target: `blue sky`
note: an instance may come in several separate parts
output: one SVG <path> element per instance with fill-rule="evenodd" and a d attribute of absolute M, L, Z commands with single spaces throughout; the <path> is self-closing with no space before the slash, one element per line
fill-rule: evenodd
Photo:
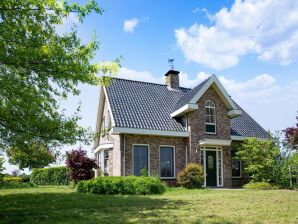
<path fill-rule="evenodd" d="M 84 42 L 90 40 L 92 33 L 95 29 L 101 44 L 94 61 L 111 60 L 123 55 L 122 67 L 118 76 L 124 78 L 163 83 L 163 74 L 169 69 L 168 58 L 174 58 L 175 69 L 181 71 L 181 85 L 188 87 L 192 87 L 211 74 L 216 74 L 231 96 L 267 130 L 281 130 L 289 126 L 294 125 L 296 112 L 298 108 L 298 13 L 298 2 L 289 0 L 281 1 L 274 0 L 258 1 L 253 0 L 241 1 L 224 0 L 220 1 L 200 0 L 178 1 L 162 0 L 158 1 L 130 0 L 103 0 L 98 2 L 105 11 L 102 16 L 95 14 L 88 16 L 83 24 L 78 24 L 78 33 Z M 81 93 L 80 97 L 71 97 L 61 105 L 71 114 L 80 101 L 82 105 L 82 125 L 94 129 L 99 95 L 99 87 L 80 86 Z M 77 20 L 72 14 L 65 23 L 61 30 L 68 30 Z M 63 148 L 63 152 L 73 146 Z M 8 170 L 14 169 L 12 166 L 7 166 Z M 90 153 L 92 147 L 86 147 Z"/>

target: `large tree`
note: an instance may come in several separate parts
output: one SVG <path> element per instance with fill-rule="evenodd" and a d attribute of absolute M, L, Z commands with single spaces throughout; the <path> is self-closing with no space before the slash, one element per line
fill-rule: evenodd
<path fill-rule="evenodd" d="M 92 11 L 101 14 L 103 10 L 92 0 L 83 5 L 57 0 L 0 0 L 0 150 L 7 149 L 11 147 L 26 148 L 31 144 L 36 143 L 50 147 L 55 147 L 64 144 L 73 144 L 79 141 L 90 142 L 91 132 L 78 125 L 79 117 L 79 106 L 77 112 L 71 116 L 66 116 L 59 104 L 70 94 L 79 95 L 78 83 L 97 85 L 105 81 L 97 75 L 101 71 L 105 73 L 113 73 L 118 69 L 116 64 L 101 65 L 91 62 L 100 43 L 93 36 L 89 43 L 83 44 L 77 34 L 76 25 L 67 33 L 57 33 L 57 27 L 72 13 L 76 14 L 80 23 Z"/>
<path fill-rule="evenodd" d="M 19 167 L 19 169 L 23 170 L 25 168 L 33 169 L 34 168 L 42 168 L 49 165 L 50 164 L 55 162 L 57 157 L 60 153 L 53 151 L 55 150 L 50 150 L 50 148 L 44 145 L 37 143 L 33 143 L 31 144 L 23 145 L 22 149 L 20 146 L 15 146 L 11 147 L 6 150 L 7 155 L 9 158 L 9 163 L 20 166 Z"/>

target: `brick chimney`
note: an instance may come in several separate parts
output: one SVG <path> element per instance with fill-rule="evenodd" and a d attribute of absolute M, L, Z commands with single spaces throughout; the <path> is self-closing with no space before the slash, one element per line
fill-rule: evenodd
<path fill-rule="evenodd" d="M 165 75 L 166 79 L 166 83 L 168 86 L 169 87 L 173 89 L 178 89 L 179 87 L 179 73 L 181 72 L 173 70 L 169 70 Z"/>

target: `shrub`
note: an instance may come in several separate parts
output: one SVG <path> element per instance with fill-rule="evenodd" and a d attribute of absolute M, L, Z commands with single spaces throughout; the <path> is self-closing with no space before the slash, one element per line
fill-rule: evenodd
<path fill-rule="evenodd" d="M 201 188 L 204 183 L 204 172 L 202 166 L 198 164 L 193 163 L 189 163 L 183 170 L 178 173 L 177 179 L 178 184 L 179 184 L 184 187 L 189 188 Z"/>
<path fill-rule="evenodd" d="M 39 185 L 67 185 L 69 184 L 68 169 L 65 167 L 54 167 L 50 168 L 47 168 L 33 169 L 30 179 L 31 183 Z"/>
<path fill-rule="evenodd" d="M 270 190 L 279 189 L 279 187 L 266 182 L 251 182 L 249 183 L 244 185 L 243 188 L 248 189 L 253 189 L 266 190 Z"/>
<path fill-rule="evenodd" d="M 88 158 L 87 156 L 87 152 L 81 149 L 77 149 L 79 150 L 73 150 L 69 152 L 66 152 L 66 164 L 69 170 L 69 175 L 71 180 L 77 182 L 81 180 L 88 180 L 94 177 L 94 173 L 93 169 L 98 167 L 97 166 L 95 159 Z"/>
<path fill-rule="evenodd" d="M 5 178 L 4 176 L 0 185 L 1 188 L 23 188 L 35 186 L 31 183 L 26 183 L 23 181 L 22 177 L 15 177 L 9 176 L 5 176 Z"/>
<path fill-rule="evenodd" d="M 155 177 L 137 177 L 133 176 L 123 177 L 106 177 L 102 176 L 91 180 L 82 181 L 78 182 L 77 187 L 77 191 L 82 193 L 105 194 L 111 194 L 136 195 L 159 194 L 163 193 L 165 191 L 165 187 L 159 179 Z"/>

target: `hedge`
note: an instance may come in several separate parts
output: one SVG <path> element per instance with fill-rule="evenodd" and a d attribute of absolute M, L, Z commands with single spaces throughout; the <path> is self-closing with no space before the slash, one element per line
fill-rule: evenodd
<path fill-rule="evenodd" d="M 78 182 L 77 187 L 77 192 L 83 193 L 102 194 L 108 194 L 112 195 L 116 194 L 129 195 L 139 195 L 156 194 L 160 194 L 165 192 L 165 187 L 158 177 L 137 177 L 133 176 L 123 177 L 118 177 L 112 176 L 106 177 L 102 177 L 98 177 L 94 179 L 90 180 L 82 181 Z"/>
<path fill-rule="evenodd" d="M 3 176 L 0 182 L 0 188 L 20 188 L 33 187 L 33 185 L 32 183 L 24 182 L 23 178 L 21 177 L 5 176 L 4 178 Z"/>
<path fill-rule="evenodd" d="M 69 184 L 68 169 L 65 167 L 54 167 L 50 168 L 45 168 L 33 169 L 33 170 L 30 177 L 30 182 L 34 184 L 41 185 L 67 185 Z"/>

